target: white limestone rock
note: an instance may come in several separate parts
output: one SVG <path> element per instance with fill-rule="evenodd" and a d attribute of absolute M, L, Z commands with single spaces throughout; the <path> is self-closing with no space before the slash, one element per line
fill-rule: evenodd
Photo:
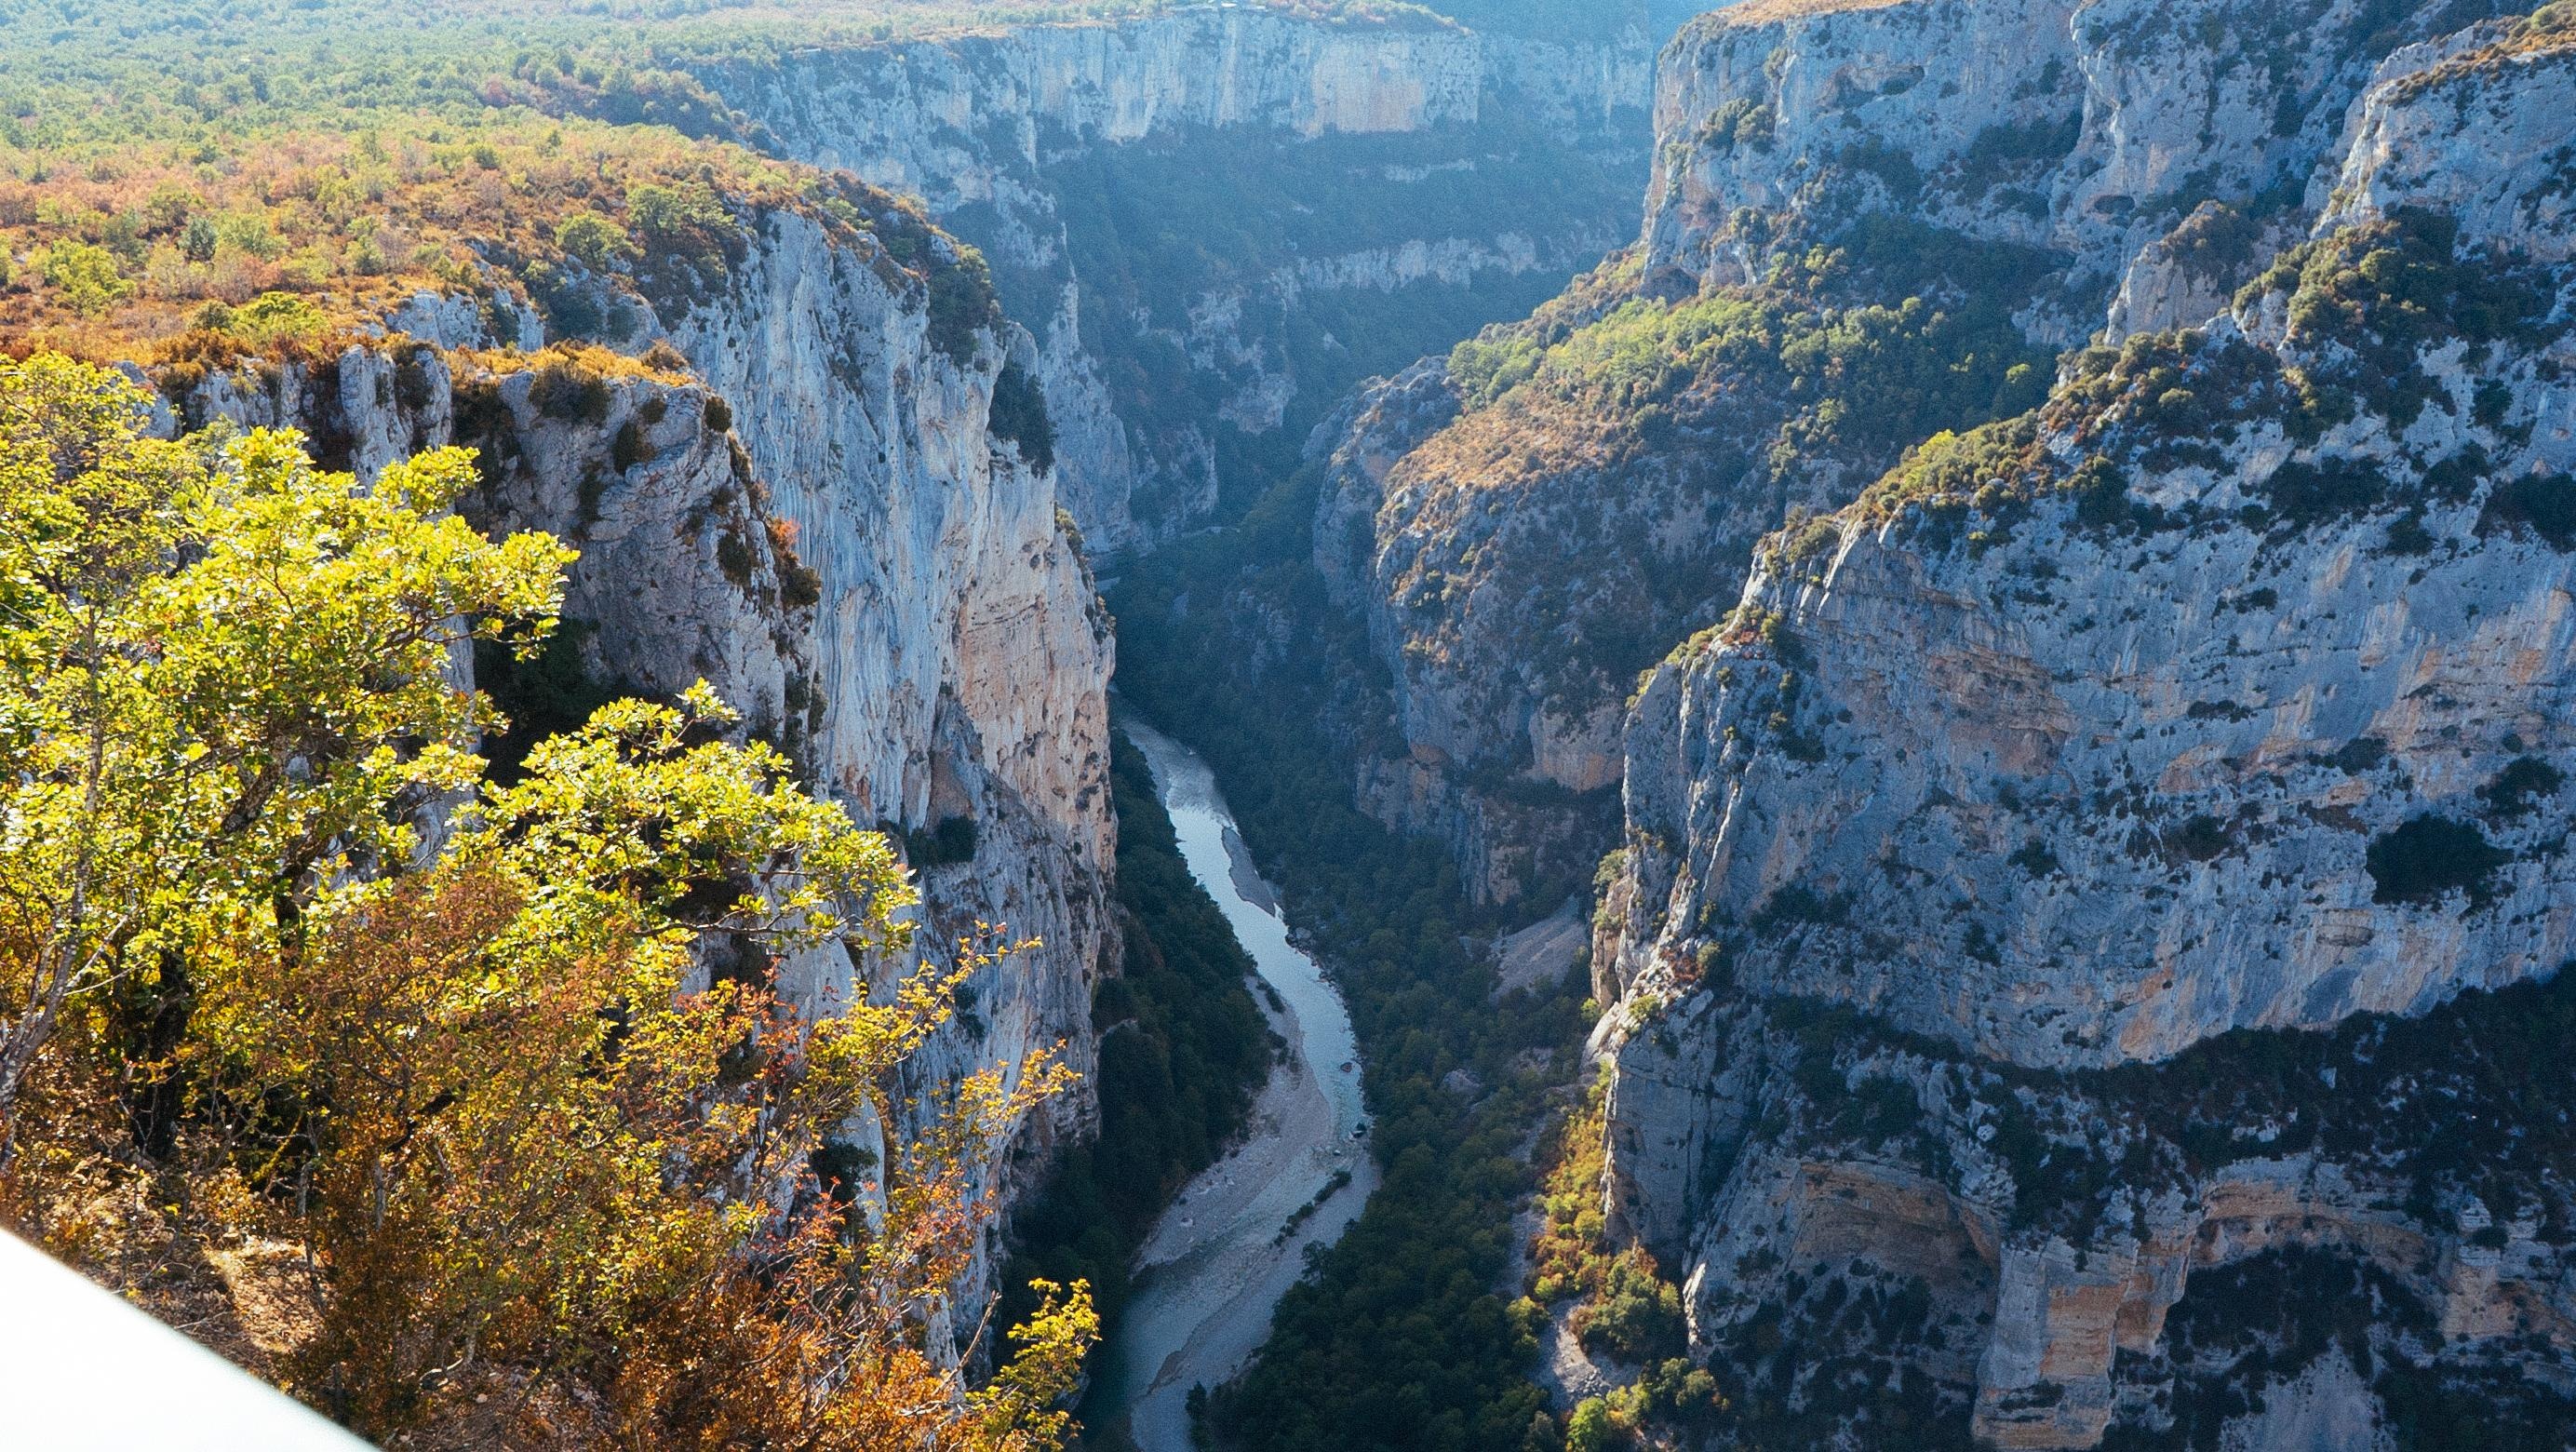
<path fill-rule="evenodd" d="M 2555 512 L 2576 468 L 2576 228 L 2566 210 L 2576 49 L 2517 25 L 2317 67 L 2314 77 L 2368 76 L 2310 168 L 2314 238 L 2198 333 L 2136 340 L 2075 367 L 2025 436 L 2001 432 L 1975 465 L 1924 465 L 1797 547 L 1764 553 L 1731 620 L 1663 665 L 1628 716 L 1624 847 L 1597 922 L 1598 1050 L 1613 1060 L 1607 1199 L 1621 1230 L 1653 1248 L 1688 1290 L 1694 1345 L 1722 1353 L 1755 1317 L 1798 1317 L 1824 1279 L 1920 1281 L 1941 1338 L 1898 1350 L 1989 1445 L 2090 1448 L 2114 1425 L 2156 1430 L 2174 1380 L 2229 1371 L 2174 1360 L 2165 1322 L 2195 1282 L 2297 1247 L 2355 1266 L 2429 1317 L 2426 1333 L 2391 1311 L 2370 1332 L 2419 1364 L 2494 1369 L 2548 1407 L 2576 1384 L 2576 1282 L 2536 1208 L 2491 1206 L 2414 1162 L 2449 1133 L 2513 1118 L 2428 1058 L 2361 1086 L 2324 1073 L 2267 1120 L 2221 1122 L 2219 1149 L 2156 1117 L 2201 1091 L 2173 1059 L 2261 1055 L 2241 1031 L 2351 1029 L 2360 1014 L 2426 1015 L 2474 990 L 2548 977 L 2576 951 L 2576 873 L 2561 850 L 2576 682 L 2576 539 Z M 2371 1447 L 2380 1386 L 2337 1351 L 2263 1381 L 2263 1408 L 2228 1423 L 2226 1445 Z M 2162 237 L 2120 267 L 2128 327 L 2176 322 L 2223 297 L 2216 282 L 2173 277 L 2192 239 Z M 1906 39 L 1901 5 L 1812 11 L 1801 23 Z M 2370 274 L 2418 279 L 2425 293 L 2299 290 L 2377 250 Z M 2321 1145 L 2316 1124 L 2407 1114 L 2458 1122 Z M 2073 17 L 2090 63 L 2116 55 L 2107 0 Z M 2508 1193 L 2549 1199 L 2548 1168 L 2503 1157 Z M 1881 1135 L 1853 1104 L 1894 1113 L 1900 1132 Z M 2154 145 L 2121 165 L 2159 175 Z"/>
<path fill-rule="evenodd" d="M 1033 354 L 1018 329 L 978 330 L 958 357 L 934 340 L 924 287 L 868 238 L 833 234 L 802 213 L 745 216 L 749 246 L 721 283 L 662 317 L 636 298 L 641 335 L 678 346 L 689 372 L 592 371 L 577 353 L 516 355 L 462 365 L 439 347 L 492 347 L 492 314 L 463 299 L 413 298 L 388 323 L 414 340 L 353 347 L 325 365 L 256 366 L 188 381 L 175 402 L 173 425 L 213 420 L 304 428 L 324 463 L 367 475 L 417 450 L 458 441 L 485 450 L 487 487 L 466 507 L 495 528 L 545 528 L 583 551 L 569 573 L 567 614 L 595 626 L 584 653 L 599 678 L 666 695 L 704 678 L 746 717 L 743 729 L 779 741 L 860 824 L 923 832 L 958 817 L 976 826 L 972 857 L 923 867 L 922 954 L 945 962 L 981 922 L 1007 926 L 1010 942 L 1036 941 L 971 981 L 976 1005 L 933 1039 L 911 1066 L 924 1113 L 963 1075 L 1053 1048 L 1086 1082 L 1020 1127 L 984 1169 L 1008 1206 L 1032 1189 L 1053 1144 L 1093 1123 L 1091 991 L 1116 949 L 1106 895 L 1114 854 L 1105 697 L 1113 646 L 1085 564 L 1060 524 L 1054 481 L 988 428 L 994 383 L 1010 353 Z M 812 1007 L 887 988 L 905 963 L 855 965 L 834 951 L 802 954 L 784 966 L 784 986 Z M 980 1304 L 998 1269 L 989 1245 L 958 1290 L 963 1304 Z"/>
<path fill-rule="evenodd" d="M 1192 294 L 1172 318 L 1115 317 L 1079 306 L 1057 173 L 1096 152 L 1205 146 L 1213 157 L 1239 138 L 1281 136 L 1316 143 L 1508 124 L 1644 169 L 1642 114 L 1652 85 L 1652 44 L 1640 33 L 1605 45 L 1491 37 L 1443 25 L 1326 23 L 1253 7 L 1194 7 L 1152 17 L 1097 24 L 1041 25 L 888 44 L 817 48 L 769 62 L 706 66 L 702 78 L 756 123 L 770 148 L 921 197 L 934 215 L 979 238 L 1004 274 L 1045 292 L 1011 299 L 1040 338 L 1035 367 L 1056 422 L 1059 486 L 1090 542 L 1108 554 L 1152 543 L 1206 517 L 1217 501 L 1217 443 L 1201 421 L 1150 427 L 1114 394 L 1103 364 L 1104 330 L 1127 330 L 1183 357 L 1222 392 L 1217 414 L 1251 436 L 1277 430 L 1305 384 L 1279 345 L 1278 321 L 1331 301 L 1433 283 L 1455 290 L 1493 279 L 1576 270 L 1616 241 L 1611 228 L 1567 215 L 1557 197 L 1514 197 L 1515 211 L 1465 226 L 1326 254 L 1292 254 L 1258 273 Z M 1386 180 L 1427 191 L 1431 207 L 1455 211 L 1432 169 Z M 1168 390 L 1207 386 L 1201 380 L 1170 378 L 1122 384 Z"/>

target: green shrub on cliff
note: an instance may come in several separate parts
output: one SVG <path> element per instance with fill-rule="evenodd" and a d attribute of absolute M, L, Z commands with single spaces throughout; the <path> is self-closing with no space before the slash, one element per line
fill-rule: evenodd
<path fill-rule="evenodd" d="M 1857 231 L 1847 246 L 1780 258 L 1761 285 L 1712 289 L 1678 301 L 1647 293 L 1607 302 L 1588 318 L 1546 311 L 1527 322 L 1494 328 L 1453 348 L 1448 364 L 1467 414 L 1417 454 L 1426 470 L 1489 482 L 1607 464 L 1670 447 L 1677 431 L 1720 427 L 1731 437 L 1763 433 L 1762 419 L 1773 419 L 1776 459 L 1859 451 L 1881 457 L 1931 433 L 2013 416 L 2038 405 L 2047 395 L 2046 357 L 2010 322 L 2010 301 L 2045 262 L 2001 249 L 1948 245 L 1895 228 Z M 1910 259 L 1925 249 L 1947 260 L 1937 269 Z"/>

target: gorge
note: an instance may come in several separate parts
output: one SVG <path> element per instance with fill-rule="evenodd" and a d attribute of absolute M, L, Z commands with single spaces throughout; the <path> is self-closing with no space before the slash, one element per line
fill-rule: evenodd
<path fill-rule="evenodd" d="M 1270 1308 L 1300 1272 L 1307 1246 L 1330 1243 L 1361 1209 L 1378 1176 L 1362 1145 L 1366 1130 L 1349 1017 L 1319 967 L 1291 943 L 1270 892 L 1250 866 L 1230 815 L 1206 765 L 1179 743 L 1132 721 L 1126 727 L 1146 756 L 1192 874 L 1218 901 L 1264 982 L 1273 1027 L 1288 1044 L 1285 1061 L 1256 1102 L 1245 1138 L 1177 1195 L 1138 1254 L 1145 1282 L 1122 1333 L 1102 1358 L 1105 1389 L 1115 1398 L 1087 1408 L 1103 1435 L 1128 1435 L 1141 1447 L 1189 1445 L 1188 1398 L 1191 1389 L 1223 1385 L 1241 1371 L 1267 1334 Z"/>
<path fill-rule="evenodd" d="M 1078 1405 L 1094 1448 L 2562 1449 L 2576 1444 L 2570 805 L 2576 446 L 2576 8 L 2518 0 L 1804 0 L 1037 6 L 981 13 L 920 1 L 504 18 L 467 4 L 357 47 L 316 4 L 122 20 L 0 74 L 0 341 L 114 365 L 149 390 L 154 437 L 286 426 L 362 489 L 426 449 L 477 451 L 457 513 L 489 539 L 535 529 L 565 543 L 560 630 L 542 648 L 457 650 L 449 674 L 510 718 L 480 744 L 504 784 L 614 697 L 672 701 L 701 680 L 741 715 L 711 735 L 791 762 L 795 785 L 890 843 L 920 893 L 906 945 L 696 940 L 688 991 L 759 982 L 819 1019 L 957 968 L 899 1073 L 766 1192 L 780 1224 L 838 1219 L 857 1246 L 902 1206 L 908 1162 L 992 1072 L 1012 1112 L 960 1154 L 972 1231 L 900 1335 L 969 1382 L 995 1375 L 1042 1282 L 1088 1285 L 1105 1320 Z M 210 1237 L 204 1273 L 151 1280 L 70 1182 L 0 1183 L 0 1217 L 280 1382 L 298 1354 L 240 1268 L 291 1237 Z M 100 1177 L 139 1186 L 157 1151 L 140 1130 Z M 455 1407 L 412 1425 L 475 1446 Z"/>

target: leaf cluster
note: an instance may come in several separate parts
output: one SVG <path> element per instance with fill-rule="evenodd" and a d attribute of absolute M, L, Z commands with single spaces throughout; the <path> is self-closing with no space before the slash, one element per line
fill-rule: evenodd
<path fill-rule="evenodd" d="M 486 539 L 450 509 L 476 477 L 469 452 L 440 449 L 357 482 L 314 468 L 291 432 L 149 438 L 144 395 L 120 374 L 42 353 L 0 374 L 0 983 L 0 1215 L 137 1293 L 169 1280 L 131 1273 L 122 1247 L 155 1237 L 213 1254 L 256 1243 L 293 1247 L 280 1330 L 225 1346 L 357 1430 L 495 1445 L 1055 1448 L 1070 1430 L 1061 1406 L 1095 1326 L 1086 1287 L 1046 1288 L 993 1383 L 971 1389 L 933 1333 L 994 1212 L 980 1172 L 998 1136 L 1069 1081 L 1048 1051 L 924 1091 L 907 1072 L 966 979 L 1008 947 L 994 928 L 915 968 L 907 913 L 918 899 L 890 843 L 804 790 L 781 752 L 734 739 L 735 716 L 701 685 L 671 705 L 613 700 L 576 729 L 535 743 L 509 785 L 486 781 L 477 741 L 507 724 L 455 669 L 473 645 L 531 656 L 553 627 L 570 550 L 538 533 Z M 779 984 L 790 961 L 811 981 L 876 987 L 791 1001 Z"/>

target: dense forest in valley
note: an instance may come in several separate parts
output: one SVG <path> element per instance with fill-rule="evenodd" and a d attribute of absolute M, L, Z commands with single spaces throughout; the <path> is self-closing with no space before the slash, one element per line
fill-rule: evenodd
<path fill-rule="evenodd" d="M 1155 719 L 1173 723 L 1218 770 L 1256 858 L 1337 976 L 1359 1033 L 1373 1121 L 1369 1144 L 1387 1174 L 1358 1221 L 1280 1305 L 1271 1341 L 1249 1377 L 1209 1398 L 1208 1425 L 1222 1444 L 1285 1449 L 1557 1447 L 1559 1434 L 1530 1375 L 1538 1318 L 1503 1291 L 1517 1205 L 1537 1183 L 1527 1144 L 1531 1126 L 1575 1072 L 1584 985 L 1572 981 L 1496 999 L 1493 967 L 1476 942 L 1499 923 L 1469 907 L 1454 869 L 1433 845 L 1395 835 L 1353 807 L 1330 725 L 1344 716 L 1338 696 L 1357 658 L 1346 620 L 1328 608 L 1311 563 L 1312 474 L 1283 481 L 1253 509 L 1238 533 L 1184 543 L 1123 577 L 1112 594 L 1127 657 L 1121 683 Z M 1252 693 L 1229 663 L 1257 654 L 1280 666 Z M 1214 604 L 1240 593 L 1264 608 L 1242 613 Z M 1278 636 L 1238 634 L 1243 619 L 1267 620 Z"/>

